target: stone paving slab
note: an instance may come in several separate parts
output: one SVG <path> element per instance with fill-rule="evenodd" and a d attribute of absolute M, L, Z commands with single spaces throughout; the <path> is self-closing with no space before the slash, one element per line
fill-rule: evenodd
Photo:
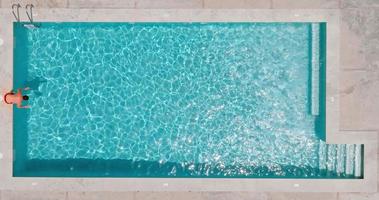
<path fill-rule="evenodd" d="M 180 8 L 183 9 L 191 9 L 202 8 L 203 6 L 203 0 L 140 0 L 136 1 L 136 8 L 149 9 L 159 8 L 174 9 Z"/>
<path fill-rule="evenodd" d="M 67 192 L 46 192 L 26 191 L 14 191 L 4 190 L 6 191 L 1 191 L 1 196 L 0 200 L 67 200 Z"/>
<path fill-rule="evenodd" d="M 365 69 L 371 67 L 379 66 L 379 8 L 371 8 L 369 9 L 343 9 L 341 12 L 341 69 Z"/>
<path fill-rule="evenodd" d="M 21 3 L 23 4 L 32 3 L 36 6 L 50 8 L 63 8 L 67 7 L 76 8 L 135 8 L 135 6 L 139 4 L 139 8 L 153 8 L 151 7 L 160 8 L 185 8 L 189 6 L 193 8 L 193 4 L 197 7 L 212 8 L 292 8 L 290 9 L 299 8 L 326 9 L 333 8 L 366 8 L 379 7 L 379 0 L 0 0 L 0 5 L 5 8 L 10 7 L 14 3 Z"/>
<path fill-rule="evenodd" d="M 270 196 L 270 200 L 337 200 L 338 193 L 271 193 Z"/>
<path fill-rule="evenodd" d="M 135 4 L 136 4 L 135 0 L 67 0 L 68 2 L 67 7 L 72 8 L 135 8 Z"/>
<path fill-rule="evenodd" d="M 341 129 L 350 130 L 379 130 L 379 89 L 379 68 L 375 68 L 370 70 L 355 70 L 345 71 L 341 72 L 341 76 L 340 85 L 341 88 L 340 93 L 340 123 Z"/>
<path fill-rule="evenodd" d="M 339 8 L 339 0 L 272 0 L 273 2 L 273 6 L 271 6 L 275 9 L 276 8 L 284 9 L 282 8 L 291 9 L 334 9 Z"/>
<path fill-rule="evenodd" d="M 68 192 L 42 192 L 20 191 L 1 191 L 1 200 L 162 200 L 160 199 L 169 200 L 377 200 L 379 196 L 379 193 L 252 193 L 236 192 L 232 193 L 224 192 L 74 192 L 76 193 Z"/>
<path fill-rule="evenodd" d="M 337 200 L 378 200 L 379 198 L 379 193 L 339 193 L 338 196 Z"/>
<path fill-rule="evenodd" d="M 366 8 L 379 7 L 379 1 L 377 0 L 341 0 L 341 8 Z"/>
<path fill-rule="evenodd" d="M 203 192 L 201 196 L 203 200 L 251 200 L 267 200 L 271 199 L 270 194 L 268 193 L 261 193 L 241 192 L 237 193 L 231 192 Z"/>
<path fill-rule="evenodd" d="M 162 200 L 160 199 L 169 200 L 200 200 L 204 199 L 202 193 L 200 192 L 137 192 L 136 191 L 134 200 Z"/>
<path fill-rule="evenodd" d="M 272 8 L 272 1 L 270 0 L 232 0 L 234 1 L 228 0 L 203 0 L 204 2 L 204 8 L 229 8 L 227 9 L 240 8 L 259 9 L 267 9 Z"/>
<path fill-rule="evenodd" d="M 11 8 L 12 4 L 15 3 L 19 3 L 24 7 L 26 4 L 31 3 L 36 7 L 45 8 L 62 8 L 67 6 L 68 0 L 1 0 L 1 7 L 6 8 Z"/>
<path fill-rule="evenodd" d="M 136 195 L 136 193 L 134 192 L 69 192 L 68 191 L 66 200 L 125 200 L 134 200 Z"/>
<path fill-rule="evenodd" d="M 74 8 L 134 8 L 139 4 L 139 8 L 192 8 L 196 7 L 213 8 L 292 8 L 290 9 L 299 8 L 319 9 L 352 8 L 366 8 L 379 7 L 379 0 L 0 0 L 0 5 L 5 8 L 10 7 L 14 3 L 23 3 L 21 4 L 33 3 L 35 6 L 49 8 L 63 8 L 67 7 Z"/>

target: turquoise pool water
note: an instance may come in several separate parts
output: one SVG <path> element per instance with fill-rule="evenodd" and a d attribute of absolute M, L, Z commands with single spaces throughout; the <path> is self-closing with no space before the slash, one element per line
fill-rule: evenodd
<path fill-rule="evenodd" d="M 323 64 L 325 55 L 324 25 L 307 23 L 41 23 L 38 29 L 28 29 L 17 23 L 14 27 L 15 37 L 14 87 L 30 86 L 34 89 L 30 93 L 30 110 L 14 109 L 14 147 L 15 151 L 14 176 L 121 177 L 258 177 L 295 178 L 362 178 L 359 165 L 362 145 L 327 145 L 323 142 L 325 117 L 325 77 Z M 316 86 L 313 67 L 315 54 L 320 68 Z M 321 39 L 313 40 L 312 29 L 316 25 Z M 313 113 L 315 104 L 320 111 Z M 315 40 L 320 47 L 315 50 Z"/>

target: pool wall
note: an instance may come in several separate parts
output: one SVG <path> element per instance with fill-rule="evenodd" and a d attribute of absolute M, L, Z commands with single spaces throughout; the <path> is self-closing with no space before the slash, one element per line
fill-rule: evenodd
<path fill-rule="evenodd" d="M 340 110 L 339 105 L 339 57 L 340 53 L 339 42 L 340 33 L 339 28 L 339 11 L 331 9 L 325 10 L 213 10 L 193 10 L 189 9 L 183 10 L 145 10 L 123 9 L 112 10 L 108 9 L 84 9 L 80 10 L 66 9 L 39 9 L 34 11 L 36 21 L 57 22 L 83 21 L 100 22 L 189 22 L 193 21 L 200 22 L 327 22 L 327 28 L 326 83 L 326 141 L 330 143 L 341 143 L 356 144 L 361 143 L 365 145 L 364 164 L 364 178 L 355 180 L 324 179 L 320 180 L 294 179 L 182 179 L 158 178 L 154 179 L 146 178 L 122 178 L 118 179 L 108 178 L 17 178 L 12 176 L 12 169 L 13 155 L 19 153 L 12 150 L 13 118 L 12 107 L 0 106 L 1 119 L 0 124 L 2 136 L 0 150 L 2 157 L 0 161 L 0 189 L 19 190 L 45 190 L 68 191 L 300 191 L 304 192 L 321 191 L 326 191 L 372 192 L 377 190 L 377 184 L 376 180 L 377 174 L 377 135 L 372 131 L 340 130 L 339 121 Z M 13 17 L 8 9 L 0 9 L 0 20 L 0 37 L 8 47 L 13 47 Z M 3 73 L 7 75 L 5 80 L 0 82 L 1 88 L 12 88 L 13 72 L 13 48 L 2 48 L 0 55 Z"/>

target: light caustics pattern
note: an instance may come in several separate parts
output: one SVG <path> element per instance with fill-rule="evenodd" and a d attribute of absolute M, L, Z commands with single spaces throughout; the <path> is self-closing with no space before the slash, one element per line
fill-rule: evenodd
<path fill-rule="evenodd" d="M 38 78 L 45 80 L 38 88 L 39 95 L 31 95 L 28 123 L 27 159 L 55 160 L 76 159 L 88 159 L 144 161 L 159 162 L 162 166 L 166 163 L 178 163 L 192 176 L 264 176 L 268 174 L 283 178 L 292 172 L 304 177 L 328 176 L 322 171 L 327 171 L 338 176 L 360 175 L 360 145 L 327 145 L 316 136 L 316 119 L 319 113 L 320 25 L 308 23 L 152 23 L 43 23 L 39 29 L 27 30 L 28 80 Z M 176 167 L 167 169 L 167 176 L 176 176 Z M 287 166 L 295 167 L 296 171 L 286 170 Z"/>

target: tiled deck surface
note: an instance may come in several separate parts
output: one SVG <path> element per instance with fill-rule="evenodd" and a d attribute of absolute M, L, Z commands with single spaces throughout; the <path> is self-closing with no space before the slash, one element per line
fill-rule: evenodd
<path fill-rule="evenodd" d="M 240 8 L 263 9 L 293 8 L 320 9 L 341 9 L 341 78 L 340 83 L 341 91 L 340 112 L 341 120 L 340 125 L 343 130 L 379 130 L 379 0 L 21 0 L 0 0 L 1 7 L 9 8 L 13 2 L 32 3 L 37 7 L 72 8 L 159 8 Z M 351 200 L 379 200 L 379 193 L 251 193 L 230 193 L 216 192 L 212 193 L 202 192 L 165 192 L 161 193 L 147 192 L 44 192 L 18 191 L 0 191 L 0 200 L 14 199 L 19 200 L 32 200 L 81 199 L 105 199 L 109 200 L 116 199 L 179 199 L 183 200 L 212 199 L 222 200 L 227 199 L 254 199 L 261 200 L 278 199 L 282 200 L 293 199 Z"/>

